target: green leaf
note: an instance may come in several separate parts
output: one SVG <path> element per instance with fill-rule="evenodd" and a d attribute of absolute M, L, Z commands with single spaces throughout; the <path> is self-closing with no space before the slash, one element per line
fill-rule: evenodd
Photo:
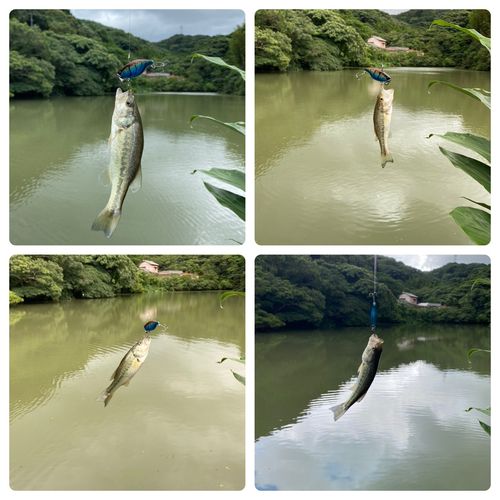
<path fill-rule="evenodd" d="M 245 292 L 241 291 L 227 291 L 222 293 L 219 297 L 219 303 L 221 310 L 224 306 L 222 305 L 224 301 L 231 297 L 245 297 Z"/>
<path fill-rule="evenodd" d="M 491 170 L 490 166 L 482 162 L 467 156 L 453 152 L 439 146 L 439 148 L 444 155 L 449 159 L 454 166 L 462 170 L 482 185 L 489 193 L 491 188 L 490 186 Z"/>
<path fill-rule="evenodd" d="M 229 128 L 245 136 L 245 122 L 224 122 L 215 118 L 209 116 L 201 115 L 192 115 L 189 122 L 191 126 L 194 121 L 198 119 L 202 119 L 209 120 Z"/>
<path fill-rule="evenodd" d="M 482 210 L 470 207 L 458 207 L 450 212 L 450 214 L 454 220 L 474 243 L 481 245 L 489 244 L 490 239 L 490 224 L 491 219 L 490 214 Z"/>
<path fill-rule="evenodd" d="M 209 170 L 201 169 L 192 171 L 192 175 L 197 172 L 203 172 L 215 178 L 225 182 L 244 191 L 245 189 L 245 175 L 243 171 L 234 169 L 227 169 L 213 168 Z"/>
<path fill-rule="evenodd" d="M 491 210 L 491 206 L 485 203 L 479 202 L 478 202 L 467 197 L 463 196 L 462 198 L 463 198 L 469 201 L 489 210 Z"/>
<path fill-rule="evenodd" d="M 491 53 L 491 39 L 483 35 L 474 29 L 468 29 L 452 23 L 442 20 L 433 20 L 432 24 L 445 27 L 449 27 L 463 32 L 478 41 L 482 45 Z"/>
<path fill-rule="evenodd" d="M 492 351 L 478 348 L 472 348 L 467 351 L 467 357 L 469 362 L 472 355 L 477 352 L 481 352 L 492 353 L 490 352 Z"/>
<path fill-rule="evenodd" d="M 463 93 L 479 101 L 491 110 L 491 97 L 490 92 L 482 89 L 476 88 L 464 88 L 453 84 L 446 81 L 436 80 L 432 80 L 428 85 L 428 91 L 434 84 L 439 84 L 447 86 Z"/>
<path fill-rule="evenodd" d="M 430 138 L 436 136 L 465 147 L 472 150 L 480 155 L 489 162 L 491 161 L 490 148 L 491 150 L 491 141 L 483 137 L 468 133 L 447 132 L 444 134 L 431 134 L 427 137 Z"/>
<path fill-rule="evenodd" d="M 471 407 L 467 409 L 464 411 L 469 412 L 475 410 L 480 412 L 488 416 L 491 416 L 491 408 L 486 408 L 484 409 L 475 407 Z"/>
<path fill-rule="evenodd" d="M 491 426 L 481 421 L 479 421 L 479 423 L 483 429 L 486 433 L 491 436 Z"/>
<path fill-rule="evenodd" d="M 232 370 L 231 371 L 233 375 L 236 379 L 237 380 L 244 385 L 245 385 L 245 377 Z"/>
<path fill-rule="evenodd" d="M 245 198 L 240 195 L 224 189 L 216 187 L 211 184 L 204 182 L 206 188 L 217 200 L 221 205 L 229 209 L 235 213 L 240 219 L 245 220 Z"/>
<path fill-rule="evenodd" d="M 474 280 L 471 286 L 471 290 L 475 288 L 477 286 L 484 286 L 491 287 L 491 279 L 489 278 L 478 278 Z"/>
<path fill-rule="evenodd" d="M 245 359 L 244 357 L 238 358 L 228 357 L 224 357 L 219 361 L 216 363 L 220 364 L 227 360 L 235 361 L 241 363 L 245 363 Z"/>
<path fill-rule="evenodd" d="M 198 53 L 193 54 L 193 58 L 202 58 L 207 61 L 213 64 L 228 68 L 229 69 L 235 71 L 240 75 L 243 80 L 245 80 L 245 71 L 233 65 L 226 63 L 223 59 L 219 57 L 208 56 Z"/>

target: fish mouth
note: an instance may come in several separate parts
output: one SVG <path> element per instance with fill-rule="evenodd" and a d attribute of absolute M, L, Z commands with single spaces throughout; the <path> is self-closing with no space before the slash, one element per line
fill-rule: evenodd
<path fill-rule="evenodd" d="M 384 340 L 381 338 L 375 333 L 373 333 L 370 338 L 370 343 L 371 347 L 376 348 L 380 347 L 384 344 Z"/>

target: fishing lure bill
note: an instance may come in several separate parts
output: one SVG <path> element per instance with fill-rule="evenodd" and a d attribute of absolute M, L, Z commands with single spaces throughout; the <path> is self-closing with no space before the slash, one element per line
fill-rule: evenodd
<path fill-rule="evenodd" d="M 127 81 L 140 76 L 142 74 L 150 67 L 154 65 L 154 61 L 147 59 L 137 59 L 132 61 L 131 61 L 121 68 L 117 73 L 118 78 L 122 81 Z"/>

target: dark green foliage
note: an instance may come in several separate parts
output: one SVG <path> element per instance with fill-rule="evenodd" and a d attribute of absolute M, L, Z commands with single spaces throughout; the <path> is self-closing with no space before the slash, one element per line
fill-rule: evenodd
<path fill-rule="evenodd" d="M 284 327 L 294 327 L 369 326 L 370 294 L 373 290 L 373 256 L 259 256 L 256 261 L 256 329 L 272 329 Z M 450 264 L 430 272 L 422 272 L 390 258 L 378 257 L 378 284 L 377 289 L 378 319 L 380 323 L 413 322 L 441 322 L 486 323 L 490 322 L 490 288 L 489 284 L 490 266 L 481 264 Z M 398 296 L 404 291 L 415 293 L 421 302 L 433 302 L 447 305 L 442 308 L 417 308 L 398 303 Z"/>
<path fill-rule="evenodd" d="M 228 53 L 229 59 L 232 63 L 240 68 L 245 69 L 245 26 L 238 26 L 234 32 L 230 35 L 229 44 L 229 49 Z"/>
<path fill-rule="evenodd" d="M 44 257 L 26 256 L 13 256 L 10 261 L 10 289 L 18 296 L 27 301 L 59 300 L 63 292 L 64 281 L 62 268 L 55 263 Z"/>
<path fill-rule="evenodd" d="M 54 87 L 54 67 L 45 61 L 32 57 L 26 57 L 15 51 L 11 51 L 9 64 L 10 76 L 10 87 L 9 91 L 11 96 L 18 95 L 47 97 L 51 94 Z"/>
<path fill-rule="evenodd" d="M 412 10 L 393 16 L 378 10 L 261 10 L 256 12 L 255 63 L 256 71 L 319 70 L 328 71 L 350 66 L 433 66 L 456 67 L 489 71 L 490 63 L 489 53 L 477 42 L 472 41 L 464 34 L 449 29 L 441 30 L 430 26 L 434 19 L 442 19 L 466 27 L 477 29 L 481 33 L 489 37 L 490 20 L 488 11 L 462 10 Z M 366 40 L 375 34 L 387 40 L 389 46 L 408 47 L 415 50 L 408 52 L 389 52 L 368 46 Z"/>
<path fill-rule="evenodd" d="M 51 256 L 14 256 L 10 262 L 10 303 L 52 301 L 74 298 L 83 298 L 88 299 L 113 297 L 117 295 L 159 290 L 221 290 L 225 289 L 244 290 L 244 259 L 239 256 L 136 256 L 114 255 L 55 255 Z M 137 266 L 143 260 L 153 260 L 161 265 L 163 269 L 176 269 L 195 274 L 199 277 L 195 280 L 188 277 L 163 278 L 143 272 Z"/>
<path fill-rule="evenodd" d="M 46 97 L 50 95 L 99 95 L 115 91 L 119 83 L 115 73 L 128 61 L 129 49 L 132 58 L 146 58 L 168 63 L 157 71 L 173 74 L 172 78 L 163 77 L 150 78 L 142 77 L 132 82 L 133 89 L 137 91 L 190 91 L 244 94 L 244 85 L 236 75 L 229 75 L 221 68 L 214 67 L 203 61 L 190 61 L 194 52 L 225 58 L 229 63 L 240 65 L 244 60 L 244 27 L 239 27 L 229 36 L 193 36 L 177 35 L 157 43 L 152 43 L 133 36 L 121 30 L 107 27 L 95 22 L 75 19 L 68 10 L 13 10 L 10 15 L 10 95 L 20 97 Z"/>

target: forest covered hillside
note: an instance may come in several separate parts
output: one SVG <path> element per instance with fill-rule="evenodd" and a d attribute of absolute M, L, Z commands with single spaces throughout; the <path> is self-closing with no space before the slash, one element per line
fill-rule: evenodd
<path fill-rule="evenodd" d="M 373 66 L 418 66 L 451 67 L 480 70 L 490 70 L 490 60 L 488 52 L 465 34 L 451 29 L 431 25 L 433 20 L 442 19 L 461 26 L 475 29 L 486 36 L 490 36 L 490 13 L 484 10 L 410 10 L 395 16 L 379 10 L 307 10 L 259 10 L 256 15 L 255 58 L 256 71 L 275 71 L 308 70 L 330 71 L 350 67 Z M 408 48 L 408 51 L 389 51 L 371 46 L 366 41 L 374 36 L 384 39 L 388 47 Z"/>
<path fill-rule="evenodd" d="M 10 97 L 47 97 L 57 95 L 74 95 L 81 96 L 100 95 L 114 91 L 120 83 L 115 73 L 128 62 L 129 50 L 131 59 L 147 58 L 166 65 L 155 71 L 169 73 L 171 77 L 142 77 L 132 82 L 133 90 L 211 92 L 244 95 L 244 85 L 238 75 L 199 59 L 192 60 L 193 53 L 222 57 L 229 63 L 244 67 L 244 27 L 239 27 L 230 35 L 204 36 L 176 35 L 168 39 L 155 43 L 144 40 L 119 29 L 108 27 L 92 21 L 77 19 L 67 10 L 15 10 L 10 13 Z"/>
<path fill-rule="evenodd" d="M 369 326 L 369 314 L 373 289 L 373 256 L 259 256 L 256 261 L 256 329 L 263 330 L 286 328 L 317 328 L 337 326 Z M 382 323 L 415 322 L 423 321 L 459 323 L 490 323 L 490 265 L 480 264 L 461 264 L 451 263 L 429 272 L 424 272 L 387 257 L 378 257 L 377 286 L 378 320 Z M 399 303 L 398 298 L 402 292 L 408 292 L 418 296 L 419 302 L 439 303 L 445 306 L 440 308 L 422 308 Z"/>
<path fill-rule="evenodd" d="M 161 256 L 153 255 L 67 255 L 39 256 L 20 255 L 10 258 L 10 305 L 23 302 L 54 302 L 74 298 L 83 299 L 108 298 L 123 294 L 141 293 L 159 291 L 244 290 L 245 282 L 245 264 L 242 256 L 208 255 Z M 182 271 L 182 275 L 163 276 L 141 270 L 138 266 L 145 260 L 157 263 L 160 270 Z"/>

